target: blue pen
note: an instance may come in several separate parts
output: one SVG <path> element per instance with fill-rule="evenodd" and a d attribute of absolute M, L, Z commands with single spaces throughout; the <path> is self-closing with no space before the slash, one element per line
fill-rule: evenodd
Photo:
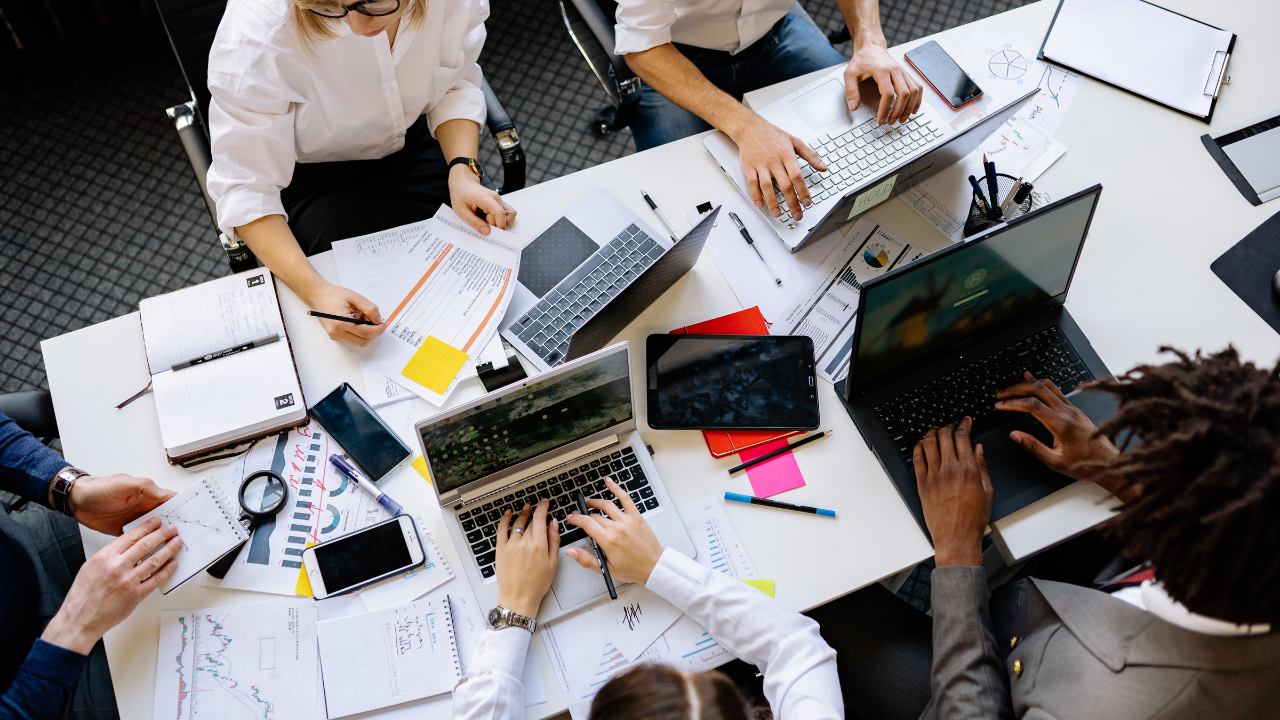
<path fill-rule="evenodd" d="M 835 511 L 793 504 L 734 493 L 726 492 L 725 499 L 732 501 L 794 511 L 831 517 L 835 517 Z"/>
<path fill-rule="evenodd" d="M 329 460 L 339 472 L 354 481 L 364 490 L 374 497 L 378 503 L 388 511 L 393 517 L 402 514 L 402 507 L 381 490 L 343 458 L 336 454 L 331 454 Z"/>
<path fill-rule="evenodd" d="M 988 162 L 985 153 L 983 157 L 983 162 L 986 173 L 986 177 L 990 192 L 991 199 L 989 207 L 993 210 L 998 210 L 999 203 L 998 192 L 998 181 L 996 167 L 994 162 Z"/>
<path fill-rule="evenodd" d="M 977 178 L 973 175 L 969 175 L 968 179 L 974 190 L 978 199 L 980 206 L 983 210 L 984 214 L 988 206 L 986 200 L 985 195 Z"/>

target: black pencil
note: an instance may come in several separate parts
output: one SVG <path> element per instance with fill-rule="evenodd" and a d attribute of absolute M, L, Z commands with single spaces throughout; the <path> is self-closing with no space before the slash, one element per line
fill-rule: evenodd
<path fill-rule="evenodd" d="M 366 325 L 375 326 L 378 324 L 368 320 L 313 311 L 307 312 L 311 316 L 360 325 Z"/>
<path fill-rule="evenodd" d="M 730 475 L 734 474 L 760 463 L 792 450 L 830 434 L 834 431 L 830 431 L 819 432 L 808 436 L 794 443 L 733 467 L 729 471 Z"/>
<path fill-rule="evenodd" d="M 592 538 L 592 543 L 611 599 L 617 599 L 617 594 L 615 586 L 610 573 L 607 567 L 607 560 L 603 551 L 598 544 Z M 588 514 L 588 509 L 583 492 L 580 489 L 575 496 L 576 502 L 579 508 L 579 512 L 584 515 Z"/>

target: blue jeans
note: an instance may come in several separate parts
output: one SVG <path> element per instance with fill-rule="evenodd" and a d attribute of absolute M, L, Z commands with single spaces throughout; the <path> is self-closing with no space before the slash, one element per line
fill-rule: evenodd
<path fill-rule="evenodd" d="M 811 72 L 845 62 L 845 58 L 814 28 L 789 12 L 769 33 L 738 55 L 677 44 L 676 48 L 692 62 L 712 84 L 739 100 L 748 92 Z M 631 126 L 637 150 L 644 150 L 711 129 L 711 125 L 692 113 L 676 105 L 645 84 L 642 89 L 638 113 Z"/>

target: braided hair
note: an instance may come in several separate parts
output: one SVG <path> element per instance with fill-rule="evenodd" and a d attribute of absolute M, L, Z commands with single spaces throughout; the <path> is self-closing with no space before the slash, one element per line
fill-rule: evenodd
<path fill-rule="evenodd" d="M 1137 441 L 1106 470 L 1121 486 L 1121 492 L 1134 496 L 1108 530 L 1125 544 L 1124 555 L 1153 562 L 1165 591 L 1194 612 L 1240 624 L 1280 621 L 1280 363 L 1270 372 L 1241 361 L 1234 347 L 1206 356 L 1161 347 L 1178 359 L 1165 365 L 1140 365 L 1121 377 L 1092 384 L 1115 395 L 1120 409 L 1099 431 L 1114 441 L 1127 432 Z"/>

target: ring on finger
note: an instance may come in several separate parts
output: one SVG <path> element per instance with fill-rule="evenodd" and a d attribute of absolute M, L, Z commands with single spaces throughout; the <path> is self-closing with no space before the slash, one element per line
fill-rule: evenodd
<path fill-rule="evenodd" d="M 514 533 L 523 533 L 524 529 L 525 528 L 519 527 L 512 527 L 510 531 Z"/>

